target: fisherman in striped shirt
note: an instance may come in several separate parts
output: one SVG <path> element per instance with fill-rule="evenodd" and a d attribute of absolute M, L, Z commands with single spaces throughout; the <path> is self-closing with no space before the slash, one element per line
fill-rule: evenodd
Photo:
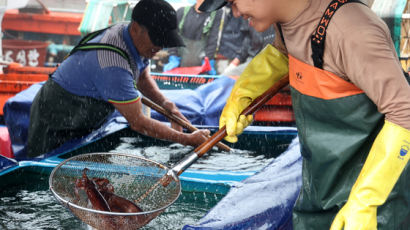
<path fill-rule="evenodd" d="M 103 30 L 92 33 L 83 38 L 77 46 L 73 49 L 68 57 L 50 77 L 37 94 L 31 108 L 28 135 L 27 152 L 29 157 L 35 157 L 48 152 L 60 146 L 69 140 L 82 138 L 101 126 L 114 111 L 118 110 L 127 120 L 131 129 L 148 136 L 188 145 L 196 146 L 202 143 L 209 131 L 203 130 L 188 134 L 183 133 L 181 127 L 171 122 L 171 128 L 160 122 L 145 116 L 142 112 L 141 95 L 145 96 L 174 114 L 186 120 L 174 103 L 169 100 L 162 94 L 157 85 L 150 75 L 148 63 L 150 58 L 163 48 L 176 47 L 184 45 L 177 31 L 176 13 L 170 4 L 162 0 L 141 0 L 135 7 L 132 14 L 132 21 L 128 24 L 118 24 Z"/>

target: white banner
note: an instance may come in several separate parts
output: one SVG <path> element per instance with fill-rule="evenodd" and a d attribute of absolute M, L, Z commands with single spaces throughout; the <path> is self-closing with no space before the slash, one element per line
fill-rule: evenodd
<path fill-rule="evenodd" d="M 6 9 L 13 9 L 22 8 L 26 6 L 29 0 L 0 0 L 0 7 L 6 6 Z"/>

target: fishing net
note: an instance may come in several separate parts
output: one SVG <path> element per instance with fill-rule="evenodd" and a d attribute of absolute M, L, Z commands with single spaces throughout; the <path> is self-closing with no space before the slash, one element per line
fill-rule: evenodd
<path fill-rule="evenodd" d="M 155 186 L 155 190 L 147 192 L 170 170 L 165 166 L 160 164 L 140 157 L 126 154 L 114 153 L 90 153 L 76 156 L 68 159 L 59 164 L 52 172 L 49 179 L 50 189 L 58 201 L 65 206 L 76 216 L 87 224 L 97 229 L 138 229 L 146 224 L 161 213 L 165 208 L 174 203 L 180 194 L 181 190 L 179 181 L 172 180 L 168 186 Z M 112 193 L 116 198 L 120 197 L 129 200 L 123 206 L 130 205 L 130 202 L 139 207 L 143 211 L 123 212 L 102 210 L 97 208 L 92 201 L 96 199 L 90 191 L 79 186 L 79 183 L 86 175 L 87 181 L 95 185 L 99 178 L 101 180 L 107 179 Z M 108 205 L 115 205 L 108 202 Z M 101 195 L 105 193 L 97 193 Z"/>

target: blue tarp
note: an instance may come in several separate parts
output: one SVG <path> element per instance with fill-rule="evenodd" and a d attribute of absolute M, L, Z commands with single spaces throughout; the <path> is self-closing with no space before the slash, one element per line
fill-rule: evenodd
<path fill-rule="evenodd" d="M 220 77 L 214 81 L 203 85 L 193 90 L 162 90 L 165 96 L 176 104 L 176 105 L 192 124 L 199 125 L 219 126 L 219 118 L 223 108 L 235 82 L 232 78 L 226 77 Z M 154 111 L 153 111 L 150 117 L 163 121 L 167 121 L 166 118 Z"/>
<path fill-rule="evenodd" d="M 298 139 L 295 139 L 286 152 L 276 159 L 259 173 L 233 186 L 228 194 L 206 216 L 201 219 L 197 225 L 185 226 L 186 230 L 197 229 L 291 229 L 291 211 L 301 185 L 301 159 Z M 168 90 L 163 92 L 170 100 L 174 101 L 184 115 L 194 124 L 212 126 L 217 126 L 220 114 L 227 98 L 235 81 L 227 77 L 222 77 L 213 82 L 204 85 L 194 90 Z M 5 121 L 10 133 L 14 154 L 18 160 L 25 159 L 25 145 L 26 141 L 30 107 L 33 99 L 43 83 L 35 85 L 11 98 L 4 107 Z M 126 121 L 117 111 L 102 127 L 82 139 L 69 141 L 59 148 L 38 158 L 38 160 L 80 147 L 128 126 Z M 154 111 L 150 114 L 154 119 L 164 120 L 166 119 Z M 7 167 L 15 165 L 15 162 L 11 162 L 6 159 L 0 159 Z"/>
<path fill-rule="evenodd" d="M 302 182 L 302 158 L 300 152 L 299 138 L 295 138 L 289 147 L 287 151 L 283 153 L 257 174 L 233 185 L 227 195 L 200 220 L 197 224 L 184 226 L 183 230 L 202 230 L 221 229 L 228 230 L 251 229 L 271 229 L 292 230 L 291 218 L 292 214 L 292 209 L 299 193 Z"/>
<path fill-rule="evenodd" d="M 18 162 L 13 159 L 8 158 L 1 155 L 0 156 L 0 172 L 7 169 L 18 165 Z"/>
<path fill-rule="evenodd" d="M 227 98 L 235 81 L 228 77 L 222 77 L 212 82 L 201 86 L 194 90 L 163 90 L 164 95 L 174 102 L 179 107 L 181 112 L 195 125 L 201 125 L 218 126 L 219 117 L 224 106 Z M 25 147 L 27 140 L 27 133 L 29 121 L 30 109 L 33 100 L 36 94 L 44 83 L 40 83 L 34 85 L 11 98 L 7 101 L 4 107 L 4 117 L 5 123 L 9 131 L 12 144 L 12 148 L 16 159 L 21 160 L 25 159 L 26 154 Z M 48 156 L 75 148 L 79 146 L 93 141 L 126 126 L 124 118 L 116 111 L 107 122 L 99 129 L 79 140 L 73 140 L 59 148 L 39 158 L 42 159 Z M 155 111 L 152 111 L 151 116 L 156 119 L 166 121 L 166 119 Z"/>

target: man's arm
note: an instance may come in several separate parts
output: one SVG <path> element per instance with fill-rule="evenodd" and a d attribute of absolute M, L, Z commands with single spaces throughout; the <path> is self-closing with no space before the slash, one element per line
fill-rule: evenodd
<path fill-rule="evenodd" d="M 364 91 L 377 107 L 379 112 L 385 115 L 385 122 L 375 140 L 358 177 L 350 192 L 348 200 L 336 216 L 332 223 L 331 230 L 370 229 L 377 229 L 377 208 L 385 203 L 388 197 L 409 161 L 408 146 L 410 142 L 410 87 L 404 76 L 387 26 L 372 14 L 364 11 L 370 11 L 364 6 L 357 4 L 350 4 L 340 10 L 348 10 L 351 15 L 339 13 L 340 18 L 340 28 L 346 29 L 345 34 L 340 42 L 339 56 L 347 76 L 354 84 Z M 367 14 L 369 18 L 358 18 Z M 343 23 L 350 23 L 348 28 Z M 364 13 L 357 10 L 363 9 Z"/>
<path fill-rule="evenodd" d="M 163 106 L 163 103 L 167 100 L 168 100 L 161 92 L 158 86 L 155 81 L 151 76 L 150 74 L 149 67 L 147 67 L 139 77 L 137 85 L 138 91 L 139 91 L 145 96 L 149 98 L 157 104 Z"/>
<path fill-rule="evenodd" d="M 147 117 L 143 115 L 141 100 L 139 100 L 139 95 L 140 95 L 134 87 L 132 74 L 127 70 L 116 67 L 103 68 L 98 79 L 97 89 L 105 100 L 109 102 L 126 118 L 132 129 L 138 132 L 152 137 L 180 143 L 186 145 L 191 145 L 195 146 L 201 144 L 205 139 L 204 134 L 208 134 L 208 131 L 202 131 L 191 134 L 185 134 L 172 129 L 163 123 Z M 157 100 L 164 100 L 164 98 L 160 92 L 158 87 L 152 78 L 148 78 L 149 82 L 145 77 L 142 76 L 142 86 L 146 88 L 142 92 L 146 93 Z"/>
<path fill-rule="evenodd" d="M 403 71 L 398 59 L 388 30 L 383 30 L 382 26 L 364 26 L 356 30 L 349 31 L 349 37 L 340 42 L 340 54 L 342 62 L 340 66 L 343 66 L 350 81 L 363 90 L 370 99 L 374 102 L 377 107 L 379 112 L 385 115 L 386 120 L 410 130 L 410 87 L 403 74 Z"/>
<path fill-rule="evenodd" d="M 181 118 L 188 122 L 190 122 L 182 115 L 174 103 L 169 100 L 163 95 L 155 81 L 151 76 L 148 67 L 147 67 L 144 72 L 140 75 L 139 80 L 137 84 L 138 89 L 142 94 L 150 99 L 157 104 Z M 171 122 L 172 127 L 178 131 L 182 131 L 182 127 L 177 124 L 173 122 Z"/>
<path fill-rule="evenodd" d="M 158 121 L 145 116 L 142 112 L 142 104 L 140 99 L 137 102 L 129 104 L 113 104 L 116 109 L 125 117 L 129 124 L 132 129 L 137 132 L 154 138 L 176 142 L 180 143 L 184 145 L 188 145 L 197 146 L 201 144 L 206 140 L 205 136 L 209 135 L 209 131 L 205 130 L 200 130 L 195 132 L 191 134 L 187 134 L 177 131 Z"/>

